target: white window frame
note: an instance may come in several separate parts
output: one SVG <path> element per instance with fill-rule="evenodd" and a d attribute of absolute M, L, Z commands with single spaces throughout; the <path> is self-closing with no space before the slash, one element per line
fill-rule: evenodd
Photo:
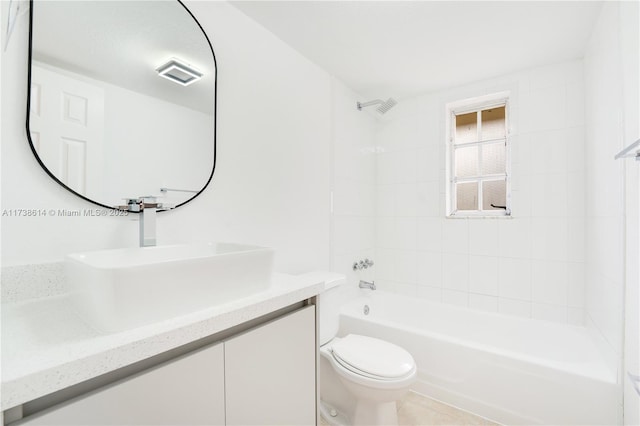
<path fill-rule="evenodd" d="M 446 124 L 447 164 L 446 213 L 447 217 L 508 217 L 512 216 L 511 205 L 511 162 L 510 125 L 511 121 L 510 104 L 510 92 L 506 91 L 483 96 L 457 101 L 446 104 Z M 485 180 L 495 180 L 496 176 L 502 177 L 502 174 L 496 175 L 482 175 L 472 178 L 456 178 L 454 160 L 455 116 L 468 113 L 480 111 L 494 107 L 499 107 L 505 105 L 505 171 L 506 193 L 506 210 L 466 210 L 458 211 L 456 205 L 456 182 L 478 182 L 479 206 L 482 202 L 482 187 L 481 182 Z M 481 146 L 490 143 L 495 143 L 496 140 L 471 142 L 467 145 Z M 479 164 L 479 170 L 482 170 L 482 164 Z M 477 125 L 481 126 L 480 120 Z"/>

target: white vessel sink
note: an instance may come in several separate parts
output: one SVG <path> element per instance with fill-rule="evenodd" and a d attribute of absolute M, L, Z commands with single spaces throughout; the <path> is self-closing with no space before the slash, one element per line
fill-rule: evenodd
<path fill-rule="evenodd" d="M 68 255 L 65 260 L 68 278 L 74 289 L 74 299 L 79 312 L 89 323 L 101 331 L 116 332 L 168 319 L 232 301 L 265 290 L 270 286 L 273 273 L 274 250 L 269 248 L 229 243 L 205 243 L 197 244 L 117 249 L 73 254 Z"/>

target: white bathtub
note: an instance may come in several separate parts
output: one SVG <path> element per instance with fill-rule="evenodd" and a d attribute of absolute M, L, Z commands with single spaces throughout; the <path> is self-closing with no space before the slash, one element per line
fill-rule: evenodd
<path fill-rule="evenodd" d="M 381 291 L 376 291 L 344 306 L 341 311 L 340 335 L 355 333 L 380 338 L 404 347 L 413 355 L 418 367 L 418 381 L 414 387 L 415 391 L 504 424 L 552 424 L 556 425 L 583 424 L 613 425 L 620 423 L 621 402 L 615 371 L 610 370 L 585 328 L 483 312 L 411 298 Z M 364 315 L 364 305 L 369 305 L 369 315 Z"/>

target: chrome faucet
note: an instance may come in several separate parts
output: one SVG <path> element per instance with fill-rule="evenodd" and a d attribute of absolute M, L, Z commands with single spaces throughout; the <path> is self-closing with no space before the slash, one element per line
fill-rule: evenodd
<path fill-rule="evenodd" d="M 374 281 L 368 282 L 369 281 L 360 280 L 359 284 L 359 288 L 364 288 L 374 290 L 376 290 L 376 287 Z"/>
<path fill-rule="evenodd" d="M 156 246 L 156 213 L 159 208 L 168 208 L 157 202 L 157 198 L 153 196 L 142 196 L 138 198 L 132 198 L 126 199 L 127 204 L 122 206 L 117 206 L 117 209 L 140 213 L 139 218 L 139 239 L 140 247 Z"/>

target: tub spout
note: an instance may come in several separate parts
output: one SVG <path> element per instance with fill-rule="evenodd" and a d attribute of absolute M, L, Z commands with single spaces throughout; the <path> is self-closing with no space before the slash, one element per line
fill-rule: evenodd
<path fill-rule="evenodd" d="M 365 288 L 373 290 L 376 290 L 376 287 L 374 281 L 368 282 L 369 281 L 360 280 L 359 284 L 359 288 Z"/>

